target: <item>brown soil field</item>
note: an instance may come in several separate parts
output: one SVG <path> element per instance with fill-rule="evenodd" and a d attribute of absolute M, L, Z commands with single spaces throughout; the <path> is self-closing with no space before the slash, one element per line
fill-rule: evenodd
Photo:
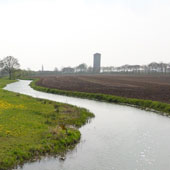
<path fill-rule="evenodd" d="M 45 77 L 41 77 L 39 82 L 37 82 L 37 85 L 46 87 L 50 88 L 54 88 L 62 90 L 77 91 L 84 92 L 97 93 L 110 94 L 118 96 L 127 97 L 129 98 L 148 99 L 156 101 L 162 101 L 160 102 L 170 103 L 170 76 L 155 76 L 134 75 L 80 75 L 75 76 L 65 76 Z"/>

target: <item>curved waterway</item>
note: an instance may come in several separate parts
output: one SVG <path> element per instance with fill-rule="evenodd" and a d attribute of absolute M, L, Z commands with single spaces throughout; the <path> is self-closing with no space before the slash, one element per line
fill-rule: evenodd
<path fill-rule="evenodd" d="M 49 99 L 54 101 L 67 103 L 86 108 L 95 114 L 96 117 L 88 124 L 80 128 L 82 136 L 81 140 L 74 150 L 67 153 L 65 162 L 60 160 L 61 159 L 51 157 L 41 159 L 43 160 L 32 163 L 27 163 L 21 168 L 16 169 L 19 170 L 170 170 L 170 118 L 165 117 L 154 113 L 145 111 L 130 107 L 89 100 L 76 98 L 57 95 L 36 91 L 29 87 L 30 81 L 20 81 L 8 85 L 4 88 L 7 90 L 24 94 L 39 98 Z"/>

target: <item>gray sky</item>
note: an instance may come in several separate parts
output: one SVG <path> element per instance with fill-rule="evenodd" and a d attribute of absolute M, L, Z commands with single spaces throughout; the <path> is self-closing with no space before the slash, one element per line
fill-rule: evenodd
<path fill-rule="evenodd" d="M 153 61 L 161 62 L 170 62 L 170 0 L 0 0 L 0 58 L 11 55 L 19 59 L 22 68 L 30 68 L 36 70 L 40 70 L 43 63 L 45 69 L 52 70 L 56 67 L 60 68 L 63 66 L 75 66 L 83 62 L 92 65 L 92 57 L 94 53 L 98 52 L 102 53 L 102 66 L 112 65 L 115 66 L 126 64 L 146 64 Z"/>

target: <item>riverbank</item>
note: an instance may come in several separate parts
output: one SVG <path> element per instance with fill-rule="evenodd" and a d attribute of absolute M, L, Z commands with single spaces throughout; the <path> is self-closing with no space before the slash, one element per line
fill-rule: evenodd
<path fill-rule="evenodd" d="M 69 105 L 54 102 L 47 100 L 38 99 L 23 95 L 7 91 L 2 89 L 4 87 L 8 84 L 14 82 L 6 79 L 0 79 L 0 170 L 7 170 L 12 168 L 18 165 L 28 161 L 32 161 L 39 158 L 44 155 L 60 154 L 73 147 L 80 139 L 81 135 L 77 128 L 82 126 L 86 123 L 88 119 L 94 116 L 93 114 L 84 109 Z"/>
<path fill-rule="evenodd" d="M 74 91 L 60 90 L 52 88 L 48 88 L 36 85 L 38 84 L 36 83 L 40 80 L 38 79 L 33 80 L 30 85 L 33 89 L 49 93 L 57 94 L 62 95 L 77 97 L 81 98 L 85 98 L 94 100 L 120 104 L 129 105 L 135 107 L 136 107 L 147 110 L 151 110 L 163 115 L 170 116 L 170 104 L 165 103 L 157 101 L 148 100 L 131 98 L 121 97 L 112 95 L 96 93 L 90 93 Z"/>

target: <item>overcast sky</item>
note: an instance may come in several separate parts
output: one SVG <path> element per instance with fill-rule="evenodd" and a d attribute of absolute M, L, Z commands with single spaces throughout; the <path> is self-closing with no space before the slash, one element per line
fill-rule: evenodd
<path fill-rule="evenodd" d="M 41 68 L 42 63 L 46 70 L 52 70 L 56 67 L 60 68 L 64 66 L 75 66 L 81 63 L 87 63 L 88 65 L 92 65 L 92 58 L 94 53 L 99 52 L 102 54 L 102 66 L 117 66 L 125 64 L 146 64 L 153 61 L 161 62 L 170 62 L 170 0 L 0 0 L 0 58 L 11 55 L 19 59 L 22 68 L 30 68 L 36 70 L 42 69 Z"/>

